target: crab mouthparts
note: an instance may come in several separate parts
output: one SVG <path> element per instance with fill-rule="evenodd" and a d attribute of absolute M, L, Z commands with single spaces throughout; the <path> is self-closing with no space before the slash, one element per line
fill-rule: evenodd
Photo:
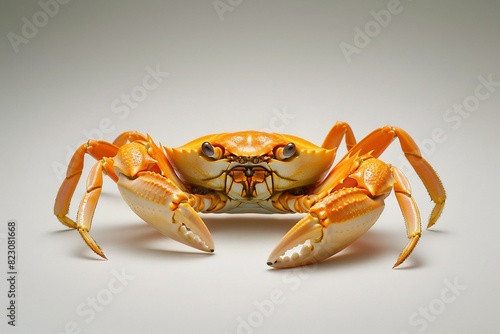
<path fill-rule="evenodd" d="M 242 185 L 241 197 L 246 198 L 253 198 L 258 196 L 258 192 L 256 188 L 258 184 L 266 183 L 266 187 L 269 191 L 270 188 L 268 184 L 267 186 L 266 179 L 272 174 L 268 169 L 261 165 L 238 165 L 229 170 L 228 175 L 233 182 Z"/>

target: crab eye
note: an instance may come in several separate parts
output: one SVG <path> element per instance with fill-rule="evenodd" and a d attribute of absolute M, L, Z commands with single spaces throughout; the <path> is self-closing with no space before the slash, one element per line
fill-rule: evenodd
<path fill-rule="evenodd" d="M 283 149 L 283 154 L 285 158 L 288 158 L 294 155 L 296 151 L 296 147 L 294 143 L 288 143 Z"/>
<path fill-rule="evenodd" d="M 294 143 L 289 143 L 282 147 L 279 147 L 276 151 L 276 157 L 281 160 L 287 159 L 293 156 L 296 152 L 296 147 Z"/>
<path fill-rule="evenodd" d="M 202 153 L 208 157 L 212 157 L 214 154 L 215 153 L 214 148 L 209 142 L 203 142 L 201 146 L 201 149 Z"/>
<path fill-rule="evenodd" d="M 214 147 L 213 145 L 208 142 L 203 142 L 201 146 L 201 152 L 206 156 L 213 159 L 219 159 L 222 157 L 223 153 L 223 149 L 217 146 Z"/>

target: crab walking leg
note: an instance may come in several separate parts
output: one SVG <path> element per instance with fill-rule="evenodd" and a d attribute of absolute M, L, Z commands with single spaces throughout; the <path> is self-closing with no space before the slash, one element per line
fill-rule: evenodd
<path fill-rule="evenodd" d="M 118 186 L 122 196 L 134 212 L 142 219 L 149 224 L 157 229 L 161 233 L 175 240 L 197 249 L 208 252 L 214 252 L 214 243 L 208 229 L 197 213 L 188 203 L 189 198 L 187 194 L 180 190 L 172 181 L 157 173 L 147 171 L 140 172 L 133 178 L 120 174 L 118 181 Z"/>
<path fill-rule="evenodd" d="M 407 178 L 398 168 L 392 166 L 391 170 L 395 181 L 394 188 L 395 195 L 402 212 L 406 226 L 407 235 L 409 240 L 408 243 L 400 255 L 393 267 L 394 268 L 403 263 L 413 250 L 420 238 L 421 234 L 421 221 L 419 211 L 416 203 L 411 194 L 411 187 Z"/>
<path fill-rule="evenodd" d="M 140 140 L 145 141 L 147 141 L 147 137 L 143 135 L 136 131 L 126 131 L 117 136 L 113 142 L 114 145 L 118 146 L 122 146 L 126 144 L 131 142 Z"/>
<path fill-rule="evenodd" d="M 348 152 L 356 144 L 356 140 L 354 136 L 353 132 L 351 128 L 347 123 L 338 121 L 331 129 L 325 138 L 321 147 L 329 149 L 334 149 L 339 147 L 340 143 L 345 136 L 346 145 Z"/>
<path fill-rule="evenodd" d="M 103 162 L 99 161 L 91 168 L 87 181 L 87 190 L 81 201 L 77 216 L 77 227 L 78 231 L 88 246 L 97 254 L 103 258 L 107 259 L 101 249 L 89 233 L 90 232 L 93 216 L 101 193 L 103 180 L 102 176 L 103 172 Z"/>
<path fill-rule="evenodd" d="M 446 195 L 444 188 L 437 174 L 430 164 L 423 158 L 417 145 L 408 133 L 399 128 L 390 126 L 385 126 L 374 131 L 368 135 L 352 148 L 351 152 L 356 153 L 357 151 L 360 155 L 368 153 L 375 157 L 379 157 L 391 143 L 394 139 L 398 138 L 400 143 L 401 148 L 406 157 L 422 181 L 435 205 L 431 213 L 427 227 L 428 228 L 434 225 L 440 216 L 445 205 Z"/>
<path fill-rule="evenodd" d="M 79 228 L 76 222 L 67 216 L 73 195 L 81 176 L 84 165 L 84 160 L 85 154 L 89 154 L 97 160 L 100 160 L 104 157 L 114 156 L 118 151 L 118 147 L 105 141 L 99 141 L 89 140 L 88 142 L 80 146 L 75 152 L 68 165 L 66 176 L 61 185 L 57 194 L 54 207 L 54 213 L 62 224 L 71 228 Z M 116 178 L 113 172 L 108 175 L 113 178 Z"/>

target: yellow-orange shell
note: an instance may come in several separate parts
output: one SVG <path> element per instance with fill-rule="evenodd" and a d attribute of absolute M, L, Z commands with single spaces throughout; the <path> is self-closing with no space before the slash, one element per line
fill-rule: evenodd
<path fill-rule="evenodd" d="M 255 131 L 244 131 L 242 132 L 216 134 L 201 137 L 177 148 L 164 147 L 169 160 L 181 180 L 188 184 L 200 186 L 218 191 L 223 191 L 225 186 L 225 173 L 230 167 L 231 163 L 227 158 L 215 159 L 207 157 L 201 152 L 201 147 L 204 142 L 223 148 L 226 156 L 231 155 L 242 157 L 259 157 L 267 155 L 273 157 L 267 161 L 267 165 L 274 174 L 274 181 L 275 191 L 280 191 L 308 185 L 313 185 L 321 181 L 332 165 L 335 155 L 335 149 L 328 149 L 322 148 L 298 137 L 293 136 Z M 281 160 L 274 158 L 273 150 L 277 147 L 283 146 L 289 143 L 294 143 L 296 147 L 296 154 L 289 159 Z"/>

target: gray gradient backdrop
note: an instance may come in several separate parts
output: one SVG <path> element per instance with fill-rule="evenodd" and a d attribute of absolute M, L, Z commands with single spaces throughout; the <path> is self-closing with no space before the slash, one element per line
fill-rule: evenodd
<path fill-rule="evenodd" d="M 1 155 L 0 230 L 1 277 L 6 276 L 6 224 L 10 218 L 18 221 L 18 246 L 17 327 L 7 325 L 7 279 L 0 279 L 1 333 L 323 333 L 498 333 L 499 290 L 498 164 L 500 88 L 500 1 L 487 1 L 241 1 L 68 1 L 43 0 L 39 1 L 2 1 L 0 8 L 1 53 L 0 116 Z M 432 231 L 426 231 L 412 256 L 397 270 L 390 269 L 406 242 L 405 227 L 395 199 L 388 197 L 386 210 L 375 227 L 348 249 L 322 264 L 293 270 L 272 270 L 265 265 L 269 252 L 299 216 L 204 216 L 216 242 L 216 254 L 206 255 L 165 238 L 135 216 L 122 201 L 113 183 L 106 179 L 101 200 L 96 212 L 92 233 L 110 259 L 104 262 L 89 250 L 75 231 L 68 231 L 52 214 L 53 202 L 70 152 L 89 137 L 111 140 L 122 131 L 132 129 L 149 133 L 164 145 L 177 146 L 204 134 L 247 129 L 265 129 L 298 135 L 319 144 L 337 119 L 350 122 L 358 138 L 387 123 L 408 130 L 422 146 L 422 151 L 441 176 L 450 198 L 442 218 Z M 396 142 L 382 157 L 407 171 L 425 223 L 432 206 L 423 186 L 402 158 Z"/>

